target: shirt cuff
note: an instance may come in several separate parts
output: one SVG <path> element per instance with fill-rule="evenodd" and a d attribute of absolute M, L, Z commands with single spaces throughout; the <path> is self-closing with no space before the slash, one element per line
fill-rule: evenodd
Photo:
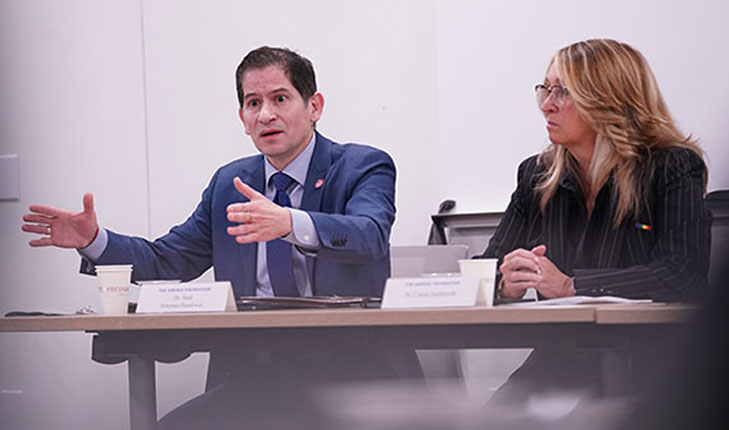
<path fill-rule="evenodd" d="M 100 228 L 97 237 L 93 240 L 91 244 L 84 248 L 77 248 L 78 253 L 83 257 L 93 262 L 99 259 L 105 250 L 107 246 L 108 242 L 108 233 L 104 228 Z"/>
<path fill-rule="evenodd" d="M 310 216 L 306 212 L 297 209 L 289 208 L 292 220 L 292 232 L 288 235 L 282 238 L 284 240 L 298 247 L 303 252 L 317 252 L 320 248 L 320 243 L 316 229 Z"/>

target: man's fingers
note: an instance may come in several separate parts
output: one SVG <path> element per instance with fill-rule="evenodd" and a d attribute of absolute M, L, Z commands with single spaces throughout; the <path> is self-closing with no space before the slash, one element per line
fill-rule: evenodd
<path fill-rule="evenodd" d="M 259 242 L 271 240 L 259 227 L 254 224 L 239 224 L 239 225 L 227 227 L 226 231 L 228 235 L 233 236 L 237 242 L 243 244 L 255 242 Z"/>
<path fill-rule="evenodd" d="M 261 231 L 257 226 L 249 224 L 239 224 L 239 225 L 227 227 L 226 231 L 228 235 L 238 238 L 244 237 L 252 240 L 247 240 L 247 242 L 258 241 L 261 237 Z"/>
<path fill-rule="evenodd" d="M 251 234 L 247 235 L 240 235 L 235 237 L 236 242 L 242 244 L 252 243 L 255 242 L 259 242 L 259 235 L 255 234 Z"/>
<path fill-rule="evenodd" d="M 251 223 L 253 219 L 253 216 L 251 212 L 244 210 L 231 210 L 229 207 L 227 215 L 227 219 L 232 222 L 243 223 Z"/>
<path fill-rule="evenodd" d="M 250 204 L 251 203 L 248 202 L 244 203 L 235 203 L 228 205 L 226 209 L 228 213 L 235 212 L 249 212 L 250 210 Z"/>
<path fill-rule="evenodd" d="M 233 183 L 234 181 L 234 186 L 237 190 L 251 201 L 261 198 L 266 198 L 248 185 L 243 182 L 239 177 L 235 177 Z"/>
<path fill-rule="evenodd" d="M 89 214 L 93 213 L 94 209 L 94 205 L 93 194 L 91 193 L 86 193 L 83 197 L 83 211 L 88 214 Z"/>
<path fill-rule="evenodd" d="M 41 247 L 48 246 L 52 245 L 52 239 L 48 237 L 47 237 L 39 239 L 33 240 L 32 239 L 29 243 L 30 246 L 35 247 Z"/>
<path fill-rule="evenodd" d="M 25 224 L 21 226 L 21 227 L 23 231 L 31 233 L 44 234 L 49 234 L 49 228 L 47 225 L 29 224 Z"/>
<path fill-rule="evenodd" d="M 22 217 L 24 222 L 33 223 L 42 223 L 49 224 L 53 218 L 44 215 L 36 214 L 26 214 Z"/>
<path fill-rule="evenodd" d="M 29 208 L 30 211 L 36 213 L 41 214 L 52 217 L 56 217 L 66 212 L 65 211 L 48 206 L 42 205 L 31 205 Z"/>
<path fill-rule="evenodd" d="M 235 237 L 236 242 L 243 244 L 248 243 L 256 242 L 260 240 L 260 232 L 255 229 L 245 224 L 233 227 L 228 227 L 227 230 L 228 235 Z"/>
<path fill-rule="evenodd" d="M 252 233 L 257 230 L 246 224 L 239 224 L 241 225 L 227 227 L 227 233 L 232 236 L 247 235 Z"/>

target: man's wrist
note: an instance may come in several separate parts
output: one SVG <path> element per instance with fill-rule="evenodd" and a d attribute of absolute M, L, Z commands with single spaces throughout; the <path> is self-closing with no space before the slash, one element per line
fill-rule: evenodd
<path fill-rule="evenodd" d="M 307 250 L 311 251 L 315 251 L 319 249 L 320 243 L 316 229 L 310 216 L 304 211 L 297 209 L 290 208 L 289 211 L 291 213 L 292 229 L 290 233 L 284 237 L 282 239 Z"/>
<path fill-rule="evenodd" d="M 106 230 L 99 227 L 96 236 L 89 245 L 83 248 L 77 248 L 77 251 L 84 257 L 94 262 L 102 255 L 105 250 L 108 243 L 108 234 Z"/>
<path fill-rule="evenodd" d="M 100 228 L 98 225 L 97 225 L 94 233 L 92 238 L 84 246 L 80 247 L 82 249 L 87 248 L 95 241 L 98 236 Z"/>

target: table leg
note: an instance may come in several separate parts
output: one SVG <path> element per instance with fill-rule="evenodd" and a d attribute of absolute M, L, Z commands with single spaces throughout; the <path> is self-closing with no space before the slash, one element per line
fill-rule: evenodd
<path fill-rule="evenodd" d="M 632 393 L 632 376 L 631 355 L 628 351 L 619 349 L 603 351 L 601 355 L 601 369 L 602 391 L 602 396 L 624 396 Z"/>
<path fill-rule="evenodd" d="M 135 354 L 128 357 L 129 395 L 130 423 L 131 430 L 152 430 L 156 427 L 157 415 L 155 362 L 154 358 L 137 355 Z"/>

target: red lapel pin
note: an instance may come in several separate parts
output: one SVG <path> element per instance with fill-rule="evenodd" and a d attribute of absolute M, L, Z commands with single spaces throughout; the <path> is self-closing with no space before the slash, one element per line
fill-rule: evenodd
<path fill-rule="evenodd" d="M 316 189 L 318 189 L 322 187 L 325 181 L 322 177 L 315 182 L 314 187 Z"/>

